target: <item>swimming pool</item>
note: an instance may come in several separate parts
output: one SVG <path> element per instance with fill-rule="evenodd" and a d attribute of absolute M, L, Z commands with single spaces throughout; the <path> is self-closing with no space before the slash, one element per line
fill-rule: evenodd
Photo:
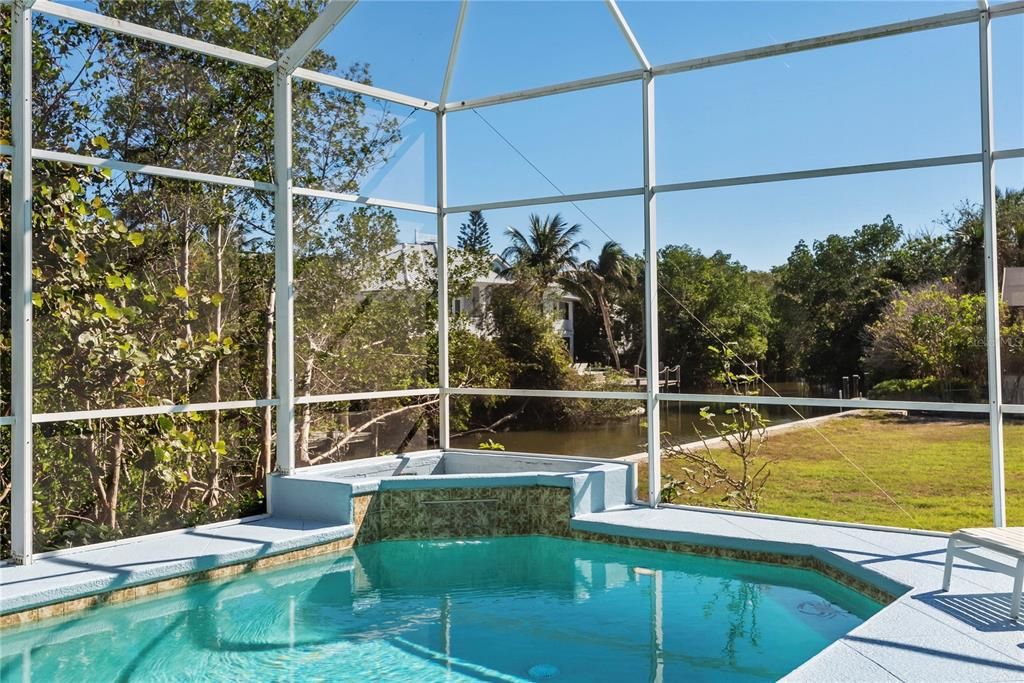
<path fill-rule="evenodd" d="M 2 631 L 0 678 L 4 681 L 268 681 L 408 680 L 489 681 L 777 680 L 879 610 L 881 605 L 838 583 L 809 570 L 538 536 L 455 541 L 385 541 L 342 553 L 47 621 Z"/>

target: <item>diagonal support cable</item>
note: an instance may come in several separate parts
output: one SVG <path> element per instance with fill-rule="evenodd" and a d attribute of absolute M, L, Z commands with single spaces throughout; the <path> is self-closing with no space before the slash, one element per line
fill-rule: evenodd
<path fill-rule="evenodd" d="M 916 525 L 918 520 L 836 444 L 813 423 L 809 427 L 827 444 L 890 502 L 897 509 Z M 567 195 L 563 190 L 476 109 L 473 110 L 486 125 L 547 182 L 558 194 Z M 659 282 L 659 290 L 669 297 L 707 333 L 720 345 L 725 346 L 726 342 L 684 303 L 669 290 L 663 283 Z M 773 394 L 779 398 L 785 399 L 770 383 L 759 374 L 752 364 L 741 358 L 740 363 Z M 589 221 L 595 228 L 609 239 L 614 241 L 613 237 L 574 201 L 567 202 Z M 802 421 L 808 419 L 793 404 L 785 404 Z"/>

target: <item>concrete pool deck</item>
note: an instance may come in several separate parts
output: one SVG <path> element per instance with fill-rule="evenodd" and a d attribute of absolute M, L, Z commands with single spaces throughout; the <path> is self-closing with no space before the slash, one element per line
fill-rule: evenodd
<path fill-rule="evenodd" d="M 909 591 L 786 677 L 786 681 L 1024 681 L 1024 625 L 1009 621 L 1010 578 L 972 565 L 956 563 L 950 593 L 940 592 L 947 536 L 896 530 L 888 530 L 697 509 L 634 507 L 579 516 L 572 521 L 572 528 L 599 533 L 671 540 L 696 540 L 710 534 L 726 544 L 790 544 L 795 548 L 815 547 L 839 559 L 908 587 Z"/>

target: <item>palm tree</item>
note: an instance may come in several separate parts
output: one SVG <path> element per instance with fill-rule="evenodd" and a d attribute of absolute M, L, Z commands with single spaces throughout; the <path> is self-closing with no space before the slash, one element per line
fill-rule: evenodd
<path fill-rule="evenodd" d="M 621 369 L 620 359 L 615 342 L 611 311 L 613 298 L 619 293 L 630 288 L 634 278 L 632 263 L 618 242 L 608 241 L 603 246 L 597 260 L 588 260 L 572 271 L 561 277 L 559 281 L 566 289 L 580 298 L 583 306 L 591 311 L 598 311 L 602 319 L 609 349 L 616 369 Z"/>
<path fill-rule="evenodd" d="M 567 270 L 574 268 L 580 263 L 577 254 L 580 249 L 588 246 L 587 241 L 575 239 L 583 228 L 578 224 L 568 225 L 560 214 L 550 215 L 542 220 L 538 215 L 532 213 L 529 217 L 529 233 L 525 234 L 515 227 L 507 227 L 506 234 L 510 244 L 502 253 L 502 258 L 509 264 L 505 272 L 518 268 L 525 268 L 534 272 L 546 283 L 550 283 Z"/>

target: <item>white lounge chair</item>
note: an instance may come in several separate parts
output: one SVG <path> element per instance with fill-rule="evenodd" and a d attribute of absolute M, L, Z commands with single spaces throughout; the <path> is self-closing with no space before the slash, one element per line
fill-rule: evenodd
<path fill-rule="evenodd" d="M 1011 605 L 1011 619 L 1016 620 L 1020 617 L 1021 600 L 1024 583 L 1024 527 L 1006 527 L 1002 528 L 972 528 L 962 529 L 950 535 L 947 550 L 943 582 L 943 591 L 949 590 L 954 558 L 964 559 L 984 568 L 1014 577 L 1014 581 Z M 1007 564 L 979 555 L 972 550 L 982 548 L 1011 558 L 1015 563 Z"/>

